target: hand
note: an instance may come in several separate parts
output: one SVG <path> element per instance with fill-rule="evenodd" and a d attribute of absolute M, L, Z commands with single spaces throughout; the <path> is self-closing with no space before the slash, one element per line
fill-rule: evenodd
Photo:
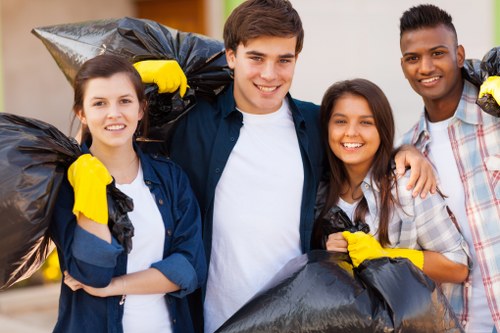
<path fill-rule="evenodd" d="M 437 181 L 431 164 L 413 145 L 404 145 L 399 150 L 395 156 L 394 159 L 398 176 L 404 175 L 407 166 L 409 166 L 411 170 L 409 181 L 406 188 L 410 191 L 413 187 L 413 198 L 419 195 L 424 199 L 429 192 L 432 194 L 436 193 Z"/>
<path fill-rule="evenodd" d="M 78 218 L 80 213 L 84 215 L 89 219 L 95 222 L 106 225 L 108 222 L 108 211 L 106 191 L 106 186 L 112 182 L 112 178 L 105 166 L 95 157 L 89 154 L 82 154 L 76 161 L 72 163 L 68 170 L 68 179 L 74 190 L 75 196 L 75 202 L 73 208 L 73 212 Z"/>
<path fill-rule="evenodd" d="M 112 281 L 108 286 L 101 288 L 96 288 L 88 286 L 82 283 L 75 279 L 66 271 L 65 270 L 64 275 L 63 282 L 73 291 L 78 291 L 76 290 L 82 289 L 89 294 L 93 296 L 100 297 L 105 297 L 112 296 L 109 292 L 110 289 L 114 279 Z"/>
<path fill-rule="evenodd" d="M 153 83 L 157 84 L 159 93 L 172 93 L 179 89 L 180 96 L 183 97 L 188 87 L 187 83 L 187 79 L 182 69 L 176 60 L 147 60 L 134 63 L 134 66 L 139 73 L 144 83 Z"/>
<path fill-rule="evenodd" d="M 499 105 L 500 103 L 500 76 L 489 76 L 483 83 L 480 88 L 479 94 L 479 98 L 483 97 L 486 93 L 492 96 Z"/>
<path fill-rule="evenodd" d="M 347 246 L 348 244 L 346 240 L 342 234 L 342 232 L 336 232 L 338 233 L 333 233 L 328 236 L 326 243 L 326 249 L 330 251 L 343 252 L 347 254 L 348 250 Z"/>
<path fill-rule="evenodd" d="M 405 258 L 409 260 L 417 267 L 422 270 L 424 262 L 424 255 L 422 251 L 411 249 L 387 248 L 383 248 L 377 240 L 371 235 L 361 232 L 350 233 L 350 232 L 345 231 L 341 233 L 348 242 L 348 251 L 354 266 L 357 267 L 364 261 L 370 259 L 374 259 L 382 257 L 396 258 L 399 257 Z"/>
<path fill-rule="evenodd" d="M 63 282 L 73 291 L 75 291 L 80 289 L 84 286 L 82 284 L 71 276 L 69 274 L 67 271 L 64 271 L 63 275 Z"/>

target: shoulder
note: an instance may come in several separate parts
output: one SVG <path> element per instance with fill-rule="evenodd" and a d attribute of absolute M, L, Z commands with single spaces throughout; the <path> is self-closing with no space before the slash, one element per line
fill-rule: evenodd
<path fill-rule="evenodd" d="M 291 101 L 300 111 L 318 116 L 319 112 L 320 106 L 314 103 L 295 99 L 294 98 L 290 98 Z"/>
<path fill-rule="evenodd" d="M 418 122 L 415 124 L 398 139 L 397 146 L 399 146 L 405 144 L 413 144 L 417 141 L 418 137 L 418 134 L 421 130 Z"/>
<path fill-rule="evenodd" d="M 170 159 L 169 157 L 162 154 L 154 153 L 142 153 L 141 160 L 143 164 L 149 165 L 155 170 L 163 171 L 168 170 L 171 172 L 182 172 L 181 167 Z"/>

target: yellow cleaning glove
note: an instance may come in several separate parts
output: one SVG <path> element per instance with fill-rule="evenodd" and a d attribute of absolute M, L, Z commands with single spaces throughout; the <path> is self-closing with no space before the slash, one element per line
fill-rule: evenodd
<path fill-rule="evenodd" d="M 387 248 L 383 248 L 377 240 L 371 235 L 359 231 L 354 233 L 344 231 L 342 234 L 348 243 L 348 251 L 354 266 L 357 267 L 365 260 L 386 257 L 395 258 L 400 257 L 409 259 L 415 266 L 422 270 L 423 268 L 424 258 L 423 251 L 411 249 Z"/>
<path fill-rule="evenodd" d="M 159 93 L 172 93 L 179 89 L 180 96 L 183 97 L 188 87 L 187 83 L 187 79 L 182 69 L 176 60 L 145 60 L 134 63 L 134 66 L 139 73 L 143 82 L 146 83 L 153 83 L 157 84 Z"/>
<path fill-rule="evenodd" d="M 112 182 L 112 178 L 105 166 L 95 157 L 89 154 L 82 154 L 76 161 L 72 163 L 68 170 L 68 180 L 74 189 L 75 197 L 75 201 L 73 209 L 73 213 L 78 217 L 80 212 L 88 218 L 100 224 L 108 224 L 108 211 L 106 191 L 106 186 Z"/>
<path fill-rule="evenodd" d="M 487 94 L 491 95 L 499 105 L 500 103 L 500 76 L 489 76 L 483 83 L 480 88 L 479 97 L 480 98 Z"/>

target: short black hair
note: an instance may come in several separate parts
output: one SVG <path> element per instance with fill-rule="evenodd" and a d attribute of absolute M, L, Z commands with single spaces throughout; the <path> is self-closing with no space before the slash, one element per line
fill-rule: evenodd
<path fill-rule="evenodd" d="M 451 15 L 437 6 L 429 4 L 422 4 L 411 8 L 404 12 L 400 19 L 400 39 L 404 32 L 427 28 L 432 28 L 443 25 L 453 32 L 456 40 L 457 36 L 456 30 L 453 24 Z"/>

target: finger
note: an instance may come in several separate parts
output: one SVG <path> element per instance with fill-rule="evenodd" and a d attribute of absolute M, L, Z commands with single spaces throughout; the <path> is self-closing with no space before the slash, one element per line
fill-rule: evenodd
<path fill-rule="evenodd" d="M 348 252 L 347 247 L 347 242 L 340 243 L 337 241 L 333 241 L 335 242 L 327 242 L 326 245 L 326 249 L 329 251 L 341 252 L 346 253 Z"/>
<path fill-rule="evenodd" d="M 400 154 L 396 154 L 395 158 L 394 156 L 394 160 L 396 167 L 396 172 L 398 176 L 403 176 L 406 170 L 405 164 L 406 156 L 406 152 L 401 152 Z"/>
<path fill-rule="evenodd" d="M 421 198 L 424 199 L 431 190 L 433 182 L 432 177 L 432 171 L 431 173 L 427 173 L 426 178 L 426 182 L 421 185 L 421 189 L 419 193 Z M 416 185 L 419 186 L 420 186 L 420 184 Z"/>
<path fill-rule="evenodd" d="M 413 188 L 415 188 L 422 175 L 421 174 L 421 168 L 420 166 L 416 166 L 410 169 L 410 176 L 406 187 L 409 191 L 410 190 Z M 425 181 L 427 179 L 424 179 L 424 183 Z"/>

